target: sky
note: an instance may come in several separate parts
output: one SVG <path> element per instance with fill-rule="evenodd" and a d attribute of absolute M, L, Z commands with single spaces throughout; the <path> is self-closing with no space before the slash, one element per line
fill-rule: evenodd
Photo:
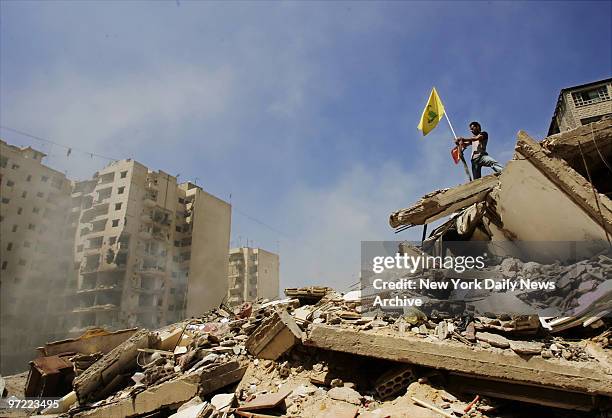
<path fill-rule="evenodd" d="M 174 0 L 165 2 L 27 1 L 0 1 L 0 126 L 0 137 L 13 145 L 30 145 L 47 153 L 47 164 L 78 180 L 87 178 L 110 162 L 91 153 L 114 159 L 133 158 L 152 169 L 179 175 L 179 181 L 192 181 L 233 205 L 231 244 L 260 247 L 280 254 L 282 287 L 323 284 L 347 291 L 359 278 L 361 241 L 419 239 L 422 231 L 415 228 L 396 235 L 388 225 L 389 213 L 408 206 L 430 191 L 463 183 L 466 175 L 450 158 L 452 132 L 444 122 L 424 139 L 416 127 L 432 87 L 436 86 L 457 134 L 467 136 L 469 121 L 478 120 L 489 134 L 489 153 L 503 163 L 511 159 L 518 130 L 523 130 L 539 140 L 546 135 L 560 89 L 608 77 L 612 72 L 612 1 L 340 2 L 203 2 Z M 75 148 L 74 152 L 16 133 L 10 128 Z"/>

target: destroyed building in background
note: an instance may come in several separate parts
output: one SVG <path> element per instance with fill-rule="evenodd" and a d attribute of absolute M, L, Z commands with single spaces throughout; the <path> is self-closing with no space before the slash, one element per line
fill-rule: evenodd
<path fill-rule="evenodd" d="M 612 78 L 607 79 L 562 89 L 559 95 L 556 106 L 548 132 L 548 136 L 574 129 L 600 120 L 604 117 L 612 117 Z"/>
<path fill-rule="evenodd" d="M 226 291 L 227 256 L 230 228 L 230 205 L 207 193 L 193 183 L 177 184 L 177 178 L 162 171 L 154 172 L 134 160 L 122 160 L 111 164 L 94 175 L 93 180 L 79 183 L 73 194 L 73 225 L 76 225 L 75 261 L 79 266 L 79 277 L 76 295 L 73 330 L 81 332 L 89 327 L 96 326 L 112 328 L 138 326 L 153 327 L 180 320 L 187 314 L 200 314 L 219 303 Z"/>
<path fill-rule="evenodd" d="M 279 290 L 279 255 L 258 248 L 240 247 L 238 248 L 232 248 L 229 255 L 228 292 L 228 304 L 235 305 L 249 301 L 254 301 L 258 299 L 277 299 Z"/>
<path fill-rule="evenodd" d="M 227 279 L 231 205 L 190 182 L 178 184 L 176 177 L 160 171 L 156 172 L 131 159 L 113 162 L 88 180 L 71 183 L 65 175 L 42 165 L 44 154 L 30 148 L 19 148 L 2 143 L 2 208 L 2 372 L 17 371 L 27 364 L 35 347 L 48 340 L 79 334 L 90 328 L 101 327 L 115 329 L 136 326 L 156 327 L 181 320 L 187 316 L 196 316 L 219 304 L 227 294 Z"/>
<path fill-rule="evenodd" d="M 63 314 L 67 308 L 65 294 L 70 280 L 74 278 L 72 266 L 72 247 L 73 239 L 67 227 L 67 216 L 70 206 L 71 184 L 64 174 L 42 164 L 45 154 L 30 147 L 20 148 L 0 140 L 0 173 L 1 193 L 0 214 L 1 246 L 0 250 L 1 278 L 1 329 L 0 343 L 2 372 L 20 370 L 31 358 L 32 351 L 25 351 L 24 347 L 32 348 L 63 335 L 58 330 L 62 325 Z M 48 298 L 49 294 L 56 295 L 53 299 Z"/>

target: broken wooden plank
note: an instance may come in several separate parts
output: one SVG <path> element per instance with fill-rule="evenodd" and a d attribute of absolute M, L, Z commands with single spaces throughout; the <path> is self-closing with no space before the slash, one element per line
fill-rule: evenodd
<path fill-rule="evenodd" d="M 609 384 L 612 375 L 606 373 L 598 362 L 574 362 L 561 359 L 545 359 L 538 357 L 523 358 L 510 350 L 496 351 L 470 347 L 457 342 L 447 341 L 431 341 L 411 336 L 388 335 L 370 331 L 358 331 L 322 325 L 314 325 L 311 332 L 304 341 L 305 345 L 325 349 L 396 361 L 440 369 L 512 383 L 518 383 L 534 386 L 555 388 L 577 392 L 612 396 L 612 388 Z"/>
<path fill-rule="evenodd" d="M 473 204 L 485 200 L 487 193 L 498 184 L 499 180 L 496 175 L 490 175 L 449 189 L 439 190 L 431 193 L 423 197 L 417 202 L 408 208 L 397 211 L 390 215 L 389 223 L 392 228 L 396 228 L 403 225 L 420 225 L 434 221 Z"/>

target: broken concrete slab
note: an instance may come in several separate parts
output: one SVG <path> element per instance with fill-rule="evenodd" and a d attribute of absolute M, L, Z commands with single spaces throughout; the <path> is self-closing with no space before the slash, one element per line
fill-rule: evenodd
<path fill-rule="evenodd" d="M 246 367 L 242 367 L 238 361 L 233 361 L 205 370 L 198 370 L 150 387 L 134 396 L 129 396 L 91 410 L 81 412 L 74 417 L 118 418 L 145 414 L 153 412 L 167 406 L 179 405 L 191 399 L 197 395 L 203 396 L 240 380 L 244 374 Z"/>
<path fill-rule="evenodd" d="M 489 175 L 471 182 L 463 184 L 450 189 L 439 190 L 426 195 L 411 207 L 394 212 L 390 216 L 389 223 L 393 229 L 403 225 L 420 225 L 432 222 L 456 211 L 485 200 L 487 194 L 500 182 L 496 175 Z"/>
<path fill-rule="evenodd" d="M 293 390 L 293 387 L 285 387 L 280 389 L 275 393 L 260 395 L 251 401 L 246 403 L 238 408 L 237 407 L 238 411 L 252 411 L 264 409 L 274 408 L 280 405 L 284 401 L 286 397 L 290 395 Z"/>
<path fill-rule="evenodd" d="M 547 151 L 550 156 L 562 159 L 571 163 L 574 159 L 581 158 L 580 153 L 580 147 L 585 154 L 597 154 L 610 155 L 612 152 L 612 119 L 607 119 L 576 128 L 572 130 L 550 136 L 544 139 L 540 144 Z"/>
<path fill-rule="evenodd" d="M 217 394 L 213 396 L 210 402 L 218 411 L 223 412 L 227 411 L 233 404 L 235 400 L 235 393 L 229 393 L 227 394 L 223 393 L 221 394 Z"/>
<path fill-rule="evenodd" d="M 200 376 L 196 373 L 191 373 L 149 388 L 133 397 L 124 398 L 112 403 L 104 405 L 94 409 L 80 412 L 74 415 L 77 418 L 85 417 L 94 418 L 121 418 L 145 414 L 155 411 L 165 406 L 179 404 L 187 401 L 198 394 Z"/>
<path fill-rule="evenodd" d="M 247 369 L 247 365 L 241 365 L 241 363 L 237 361 L 230 361 L 223 364 L 207 369 L 203 371 L 199 371 L 200 375 L 200 387 L 199 392 L 200 396 L 210 393 L 241 380 L 243 377 Z"/>
<path fill-rule="evenodd" d="M 319 414 L 317 414 L 315 418 L 354 418 L 357 414 L 360 408 L 357 406 L 344 403 L 333 403 L 330 407 L 323 411 Z"/>
<path fill-rule="evenodd" d="M 207 402 L 200 402 L 200 403 L 192 405 L 182 409 L 181 408 L 175 413 L 169 416 L 169 418 L 199 418 L 200 413 L 209 405 Z"/>
<path fill-rule="evenodd" d="M 331 399 L 338 400 L 346 402 L 360 406 L 362 397 L 360 393 L 353 389 L 349 387 L 333 387 L 326 393 Z"/>
<path fill-rule="evenodd" d="M 496 203 L 498 213 L 505 229 L 511 230 L 516 236 L 516 240 L 531 241 L 569 241 L 573 240 L 606 241 L 606 230 L 612 236 L 612 201 L 602 194 L 595 199 L 592 185 L 563 160 L 546 156 L 543 147 L 521 130 L 518 135 L 515 159 L 509 162 L 501 175 L 499 190 L 491 194 Z M 535 223 L 539 228 L 532 228 Z"/>
<path fill-rule="evenodd" d="M 277 309 L 273 315 L 251 334 L 245 344 L 249 353 L 256 357 L 271 360 L 275 360 L 295 345 L 302 337 L 302 333 L 292 317 L 283 309 Z"/>
<path fill-rule="evenodd" d="M 515 352 L 519 354 L 530 355 L 535 355 L 540 354 L 544 346 L 541 342 L 535 342 L 515 340 L 510 340 L 509 343 L 511 349 Z"/>
<path fill-rule="evenodd" d="M 106 354 L 133 335 L 138 329 L 132 328 L 111 332 L 101 329 L 90 330 L 77 338 L 69 339 L 48 343 L 37 349 L 42 356 L 48 356 L 71 352 L 73 353 L 92 354 L 99 352 Z"/>
<path fill-rule="evenodd" d="M 494 347 L 503 348 L 510 348 L 510 341 L 506 338 L 498 334 L 491 333 L 487 332 L 476 332 L 476 339 L 487 343 Z"/>
<path fill-rule="evenodd" d="M 148 330 L 139 330 L 128 339 L 112 350 L 86 370 L 74 379 L 73 386 L 79 400 L 79 403 L 84 404 L 92 400 L 97 399 L 98 395 L 96 391 L 102 389 L 106 386 L 117 376 L 135 367 L 139 348 L 151 348 L 154 344 L 156 340 L 156 336 Z"/>
<path fill-rule="evenodd" d="M 325 349 L 408 363 L 475 376 L 485 377 L 509 383 L 516 383 L 547 387 L 596 395 L 612 396 L 612 388 L 609 383 L 611 377 L 597 362 L 580 363 L 557 359 L 546 360 L 538 357 L 524 358 L 511 351 L 494 351 L 470 347 L 453 341 L 426 340 L 412 336 L 387 335 L 373 331 L 358 331 L 321 325 L 314 325 L 311 331 L 304 341 L 305 345 Z"/>

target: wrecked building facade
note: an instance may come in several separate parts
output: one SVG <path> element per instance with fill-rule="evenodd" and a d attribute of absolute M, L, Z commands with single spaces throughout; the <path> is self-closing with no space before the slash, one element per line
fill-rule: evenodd
<path fill-rule="evenodd" d="M 86 181 L 71 182 L 65 175 L 44 165 L 45 154 L 29 147 L 19 148 L 2 141 L 0 174 L 2 183 L 1 223 L 2 231 L 2 246 L 0 257 L 2 280 L 2 373 L 17 371 L 31 359 L 35 347 L 47 341 L 81 333 L 96 326 L 114 329 L 136 326 L 155 327 L 179 321 L 189 315 L 196 316 L 219 304 L 227 294 L 227 279 L 231 205 L 190 182 L 178 184 L 176 177 L 160 171 L 156 172 L 131 159 L 113 162 Z"/>
<path fill-rule="evenodd" d="M 279 255 L 258 248 L 240 247 L 238 248 L 232 248 L 229 253 L 228 294 L 228 304 L 234 305 L 258 299 L 274 299 L 278 297 L 279 285 Z"/>
<path fill-rule="evenodd" d="M 188 315 L 196 315 L 218 304 L 226 293 L 227 251 L 229 246 L 230 214 L 229 204 L 207 193 L 193 183 L 177 184 L 177 178 L 162 171 L 154 172 L 134 160 L 122 160 L 111 164 L 96 174 L 92 180 L 78 183 L 73 192 L 73 219 L 78 220 L 75 244 L 75 261 L 79 268 L 75 300 L 73 333 L 82 332 L 90 327 L 108 327 L 112 328 L 137 326 L 154 327 L 177 321 Z"/>
<path fill-rule="evenodd" d="M 66 306 L 66 300 L 63 296 L 71 278 L 73 281 L 71 253 L 72 238 L 67 226 L 71 184 L 64 174 L 42 164 L 45 154 L 30 147 L 20 148 L 0 140 L 0 176 L 2 201 L 0 205 L 1 246 L 0 250 L 1 278 L 1 321 L 2 325 L 1 346 L 1 373 L 18 370 L 15 365 L 27 364 L 32 352 L 26 352 L 22 347 L 34 347 L 50 339 L 60 337 Z M 58 296 L 53 300 L 48 299 L 49 293 Z"/>

